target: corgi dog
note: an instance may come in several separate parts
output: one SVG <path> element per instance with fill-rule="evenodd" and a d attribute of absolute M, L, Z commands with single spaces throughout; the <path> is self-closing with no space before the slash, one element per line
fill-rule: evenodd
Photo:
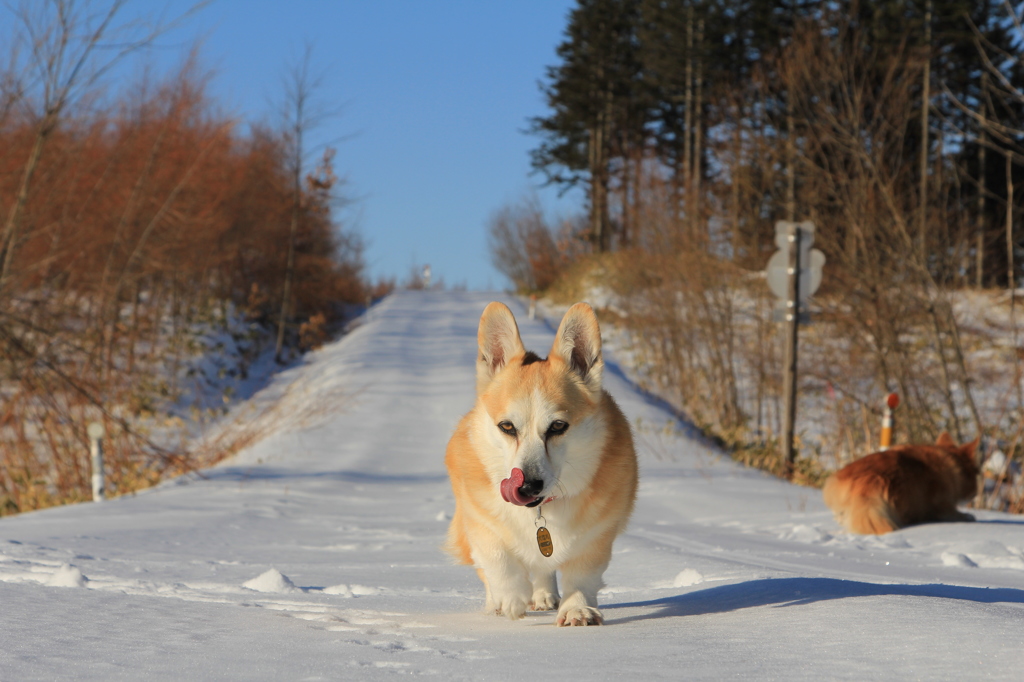
<path fill-rule="evenodd" d="M 980 439 L 959 446 L 944 431 L 934 445 L 902 445 L 868 455 L 835 472 L 827 481 L 823 490 L 824 501 L 833 511 L 838 522 L 851 532 L 861 534 L 883 534 L 908 526 L 929 522 L 952 521 L 974 521 L 974 516 L 957 511 L 957 504 L 974 496 L 977 489 L 978 466 L 975 460 L 975 451 Z"/>
<path fill-rule="evenodd" d="M 484 311 L 479 324 L 475 407 L 462 418 L 449 442 L 445 459 L 456 503 L 445 547 L 460 563 L 473 565 L 486 589 L 486 610 L 516 620 L 528 612 L 558 609 L 555 623 L 560 626 L 600 625 L 604 621 L 596 600 L 616 536 L 624 529 L 633 510 L 638 480 L 637 463 L 629 423 L 602 385 L 601 336 L 596 316 L 589 305 L 579 302 L 566 311 L 547 359 L 525 350 L 512 312 L 503 303 L 491 302 Z M 555 571 L 561 571 L 561 600 Z"/>

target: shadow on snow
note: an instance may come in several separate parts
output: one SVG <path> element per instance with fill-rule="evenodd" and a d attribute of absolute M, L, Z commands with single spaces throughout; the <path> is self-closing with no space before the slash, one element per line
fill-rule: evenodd
<path fill-rule="evenodd" d="M 262 466 L 238 466 L 217 468 L 203 472 L 203 478 L 210 480 L 235 481 L 296 479 L 334 481 L 370 484 L 415 483 L 435 483 L 448 481 L 448 475 L 444 472 L 432 472 L 401 474 L 380 473 L 348 470 L 330 470 L 310 471 Z"/>
<path fill-rule="evenodd" d="M 601 607 L 610 617 L 616 609 L 633 608 L 657 608 L 654 612 L 607 619 L 607 623 L 621 623 L 651 619 L 725 613 L 741 609 L 766 606 L 785 607 L 804 605 L 822 601 L 860 597 L 883 596 L 905 596 L 950 599 L 986 604 L 995 603 L 1024 604 L 1024 590 L 1009 588 L 984 588 L 938 584 L 911 585 L 901 584 L 879 584 L 829 578 L 784 578 L 780 579 L 763 579 L 716 587 L 650 601 L 608 604 Z"/>

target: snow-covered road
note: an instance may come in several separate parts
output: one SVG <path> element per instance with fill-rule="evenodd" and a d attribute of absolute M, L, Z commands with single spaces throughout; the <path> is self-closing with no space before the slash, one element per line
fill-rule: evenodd
<path fill-rule="evenodd" d="M 441 679 L 996 679 L 1017 680 L 1024 676 L 1024 518 L 983 512 L 979 523 L 920 526 L 879 538 L 850 536 L 833 523 L 816 490 L 796 487 L 736 465 L 694 439 L 656 402 L 635 391 L 607 354 L 606 385 L 634 424 L 641 464 L 641 492 L 631 527 L 618 541 L 601 600 L 608 625 L 598 628 L 555 628 L 552 613 L 532 614 L 518 623 L 482 613 L 484 591 L 471 568 L 452 565 L 439 549 L 453 506 L 443 462 L 444 447 L 457 420 L 472 404 L 476 325 L 488 294 L 448 292 L 399 292 L 378 305 L 359 328 L 282 375 L 256 401 L 284 400 L 271 436 L 202 477 L 185 477 L 129 498 L 53 509 L 0 520 L 0 680 L 223 679 L 241 680 L 388 679 L 396 675 L 434 675 Z M 554 332 L 542 322 L 527 320 L 521 304 L 496 294 L 517 312 L 526 345 L 545 355 Z"/>

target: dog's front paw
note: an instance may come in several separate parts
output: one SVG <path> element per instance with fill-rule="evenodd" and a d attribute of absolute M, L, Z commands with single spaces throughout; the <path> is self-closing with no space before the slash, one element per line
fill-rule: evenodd
<path fill-rule="evenodd" d="M 574 606 L 560 611 L 556 619 L 556 625 L 560 626 L 578 626 L 599 625 L 603 624 L 603 617 L 600 611 L 596 608 L 588 606 Z"/>
<path fill-rule="evenodd" d="M 518 620 L 525 616 L 527 609 L 527 603 L 525 599 L 519 596 L 508 596 L 499 600 L 495 600 L 493 608 L 496 615 L 502 615 L 506 616 L 511 620 Z"/>
<path fill-rule="evenodd" d="M 549 611 L 557 609 L 559 605 L 559 599 L 558 595 L 547 590 L 535 590 L 532 600 L 529 606 L 529 610 L 534 611 Z"/>

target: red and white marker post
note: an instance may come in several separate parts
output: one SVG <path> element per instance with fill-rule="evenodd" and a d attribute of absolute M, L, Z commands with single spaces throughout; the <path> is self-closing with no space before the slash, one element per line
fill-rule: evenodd
<path fill-rule="evenodd" d="M 898 406 L 900 401 L 898 393 L 892 392 L 887 397 L 883 409 L 880 449 L 885 452 L 892 444 L 893 416 L 893 412 Z"/>

